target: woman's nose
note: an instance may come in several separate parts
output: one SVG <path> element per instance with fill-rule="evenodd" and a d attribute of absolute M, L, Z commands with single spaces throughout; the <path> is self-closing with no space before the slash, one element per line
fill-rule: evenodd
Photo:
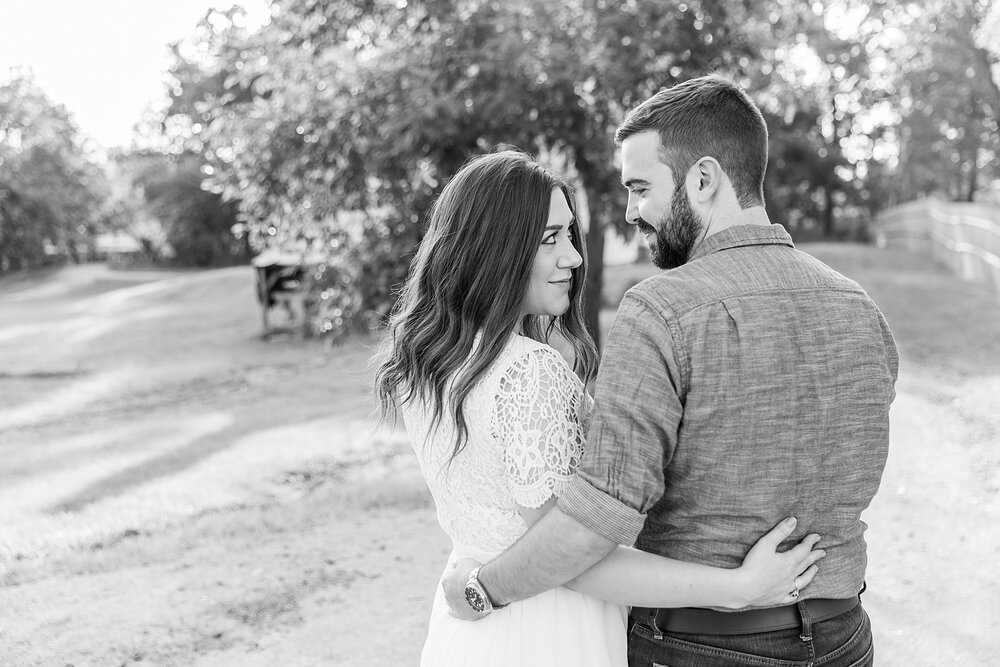
<path fill-rule="evenodd" d="M 570 243 L 567 250 L 562 256 L 560 264 L 560 268 L 567 268 L 574 269 L 580 266 L 583 260 L 582 257 L 575 247 Z"/>

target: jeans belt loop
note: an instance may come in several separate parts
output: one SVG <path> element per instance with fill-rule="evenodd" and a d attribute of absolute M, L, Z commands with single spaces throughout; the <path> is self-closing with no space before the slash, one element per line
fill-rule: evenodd
<path fill-rule="evenodd" d="M 812 631 L 812 621 L 811 621 L 808 609 L 804 601 L 796 602 L 802 622 L 802 631 L 800 635 L 801 642 L 809 642 L 813 640 Z"/>
<path fill-rule="evenodd" d="M 660 642 L 663 638 L 663 631 L 659 627 L 656 620 L 657 613 L 657 609 L 650 609 L 648 614 L 650 626 L 654 633 L 654 639 Z"/>

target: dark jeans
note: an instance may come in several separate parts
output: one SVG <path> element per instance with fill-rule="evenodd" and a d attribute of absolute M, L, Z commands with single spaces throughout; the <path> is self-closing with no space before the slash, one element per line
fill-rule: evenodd
<path fill-rule="evenodd" d="M 749 665 L 758 667 L 870 667 L 873 663 L 873 645 L 870 620 L 860 604 L 852 610 L 833 618 L 815 624 L 804 617 L 802 627 L 747 635 L 698 635 L 667 632 L 659 639 L 654 638 L 653 630 L 640 623 L 634 623 L 630 629 L 628 647 L 629 667 L 729 667 L 737 665 Z"/>

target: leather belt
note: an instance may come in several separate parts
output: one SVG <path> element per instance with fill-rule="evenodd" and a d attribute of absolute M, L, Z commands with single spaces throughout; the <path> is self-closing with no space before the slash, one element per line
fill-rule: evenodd
<path fill-rule="evenodd" d="M 830 619 L 852 610 L 860 603 L 859 596 L 847 599 L 808 599 L 793 605 L 733 612 L 726 612 L 697 608 L 657 609 L 633 607 L 630 614 L 635 621 L 652 629 L 656 632 L 670 632 L 692 634 L 725 635 L 736 635 L 749 634 L 801 627 L 802 621 L 798 606 L 802 604 L 812 623 Z"/>

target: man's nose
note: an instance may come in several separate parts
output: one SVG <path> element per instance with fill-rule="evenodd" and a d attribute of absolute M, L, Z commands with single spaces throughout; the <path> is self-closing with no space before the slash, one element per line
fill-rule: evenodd
<path fill-rule="evenodd" d="M 625 213 L 625 219 L 628 224 L 633 225 L 637 224 L 640 218 L 638 211 L 638 207 L 634 200 L 634 196 L 630 193 L 628 196 L 628 201 Z"/>

